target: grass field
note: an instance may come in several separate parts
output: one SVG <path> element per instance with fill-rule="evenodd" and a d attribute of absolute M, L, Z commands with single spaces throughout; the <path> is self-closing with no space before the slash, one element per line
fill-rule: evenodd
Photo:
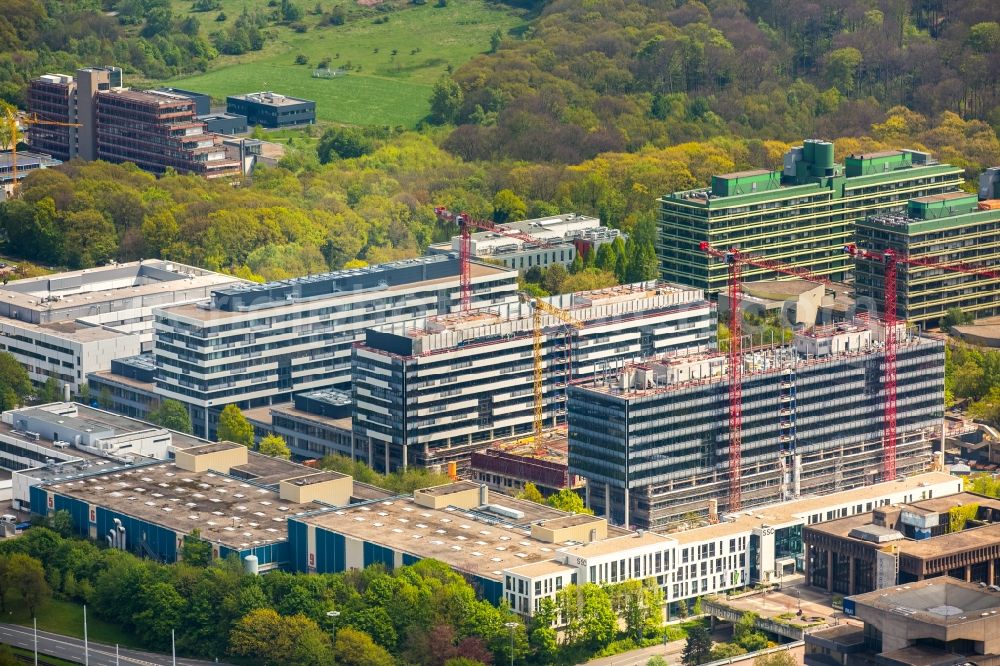
<path fill-rule="evenodd" d="M 432 85 L 450 66 L 456 67 L 489 49 L 491 35 L 498 29 L 505 34 L 524 28 L 525 20 L 511 10 L 479 0 L 448 0 L 446 7 L 437 7 L 433 0 L 423 5 L 397 4 L 395 11 L 381 12 L 343 3 L 348 17 L 345 25 L 316 27 L 320 17 L 311 13 L 316 3 L 302 0 L 299 4 L 306 12 L 301 22 L 309 28 L 304 34 L 282 25 L 266 28 L 275 36 L 267 41 L 263 50 L 239 56 L 220 56 L 207 73 L 168 81 L 136 83 L 168 84 L 210 94 L 218 105 L 223 103 L 226 95 L 267 90 L 315 100 L 320 121 L 412 127 L 428 113 Z M 198 17 L 207 33 L 228 25 L 238 16 L 244 4 L 266 8 L 266 1 L 223 0 L 223 8 L 228 20 L 220 24 L 214 20 L 218 12 L 189 13 L 190 3 L 175 0 L 175 12 Z M 331 69 L 351 67 L 344 75 L 331 79 L 312 78 L 313 69 L 324 58 L 329 58 Z M 307 56 L 308 65 L 295 65 L 296 55 Z M 375 23 L 376 17 L 389 17 L 386 23 Z M 326 10 L 333 6 L 328 0 L 320 3 Z"/>
<path fill-rule="evenodd" d="M 49 599 L 38 611 L 38 629 L 45 630 L 79 638 L 83 638 L 83 611 L 80 605 L 57 599 Z M 98 619 L 89 610 L 88 615 L 88 638 L 93 641 L 111 645 L 118 644 L 128 647 L 141 647 L 134 637 L 121 631 L 118 627 Z M 7 594 L 8 614 L 3 621 L 28 626 L 32 626 L 32 620 L 20 598 L 14 594 Z"/>
<path fill-rule="evenodd" d="M 40 666 L 75 666 L 80 662 L 73 662 L 42 654 L 39 654 L 39 660 L 38 662 Z M 10 648 L 13 655 L 25 663 L 33 663 L 34 657 L 34 651 L 20 648 Z"/>

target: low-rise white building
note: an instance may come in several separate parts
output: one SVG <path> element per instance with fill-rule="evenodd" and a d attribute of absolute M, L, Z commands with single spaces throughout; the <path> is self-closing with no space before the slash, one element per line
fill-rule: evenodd
<path fill-rule="evenodd" d="M 173 262 L 158 260 L 144 260 L 14 281 L 0 287 L 0 350 L 10 352 L 27 370 L 31 380 L 40 384 L 52 376 L 73 394 L 78 394 L 89 373 L 110 370 L 112 361 L 151 350 L 153 338 L 153 308 L 207 298 L 215 288 L 242 282 L 236 278 Z"/>

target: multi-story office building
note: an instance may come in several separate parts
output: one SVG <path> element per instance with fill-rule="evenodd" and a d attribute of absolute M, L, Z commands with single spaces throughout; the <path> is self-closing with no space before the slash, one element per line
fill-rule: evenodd
<path fill-rule="evenodd" d="M 89 373 L 110 370 L 112 361 L 150 350 L 153 339 L 153 307 L 207 298 L 213 289 L 239 282 L 236 278 L 164 260 L 146 260 L 14 281 L 0 287 L 0 349 L 10 353 L 25 366 L 32 381 L 43 384 L 50 376 L 56 378 L 74 394 L 78 394 Z"/>
<path fill-rule="evenodd" d="M 227 96 L 227 112 L 245 116 L 249 125 L 275 128 L 316 123 L 316 102 L 270 92 L 258 92 L 238 95 Z"/>
<path fill-rule="evenodd" d="M 140 92 L 123 89 L 113 89 L 96 94 L 97 158 L 112 162 L 132 162 L 144 170 L 160 174 L 171 168 L 182 173 L 195 173 L 210 178 L 240 174 L 240 161 L 230 159 L 220 137 L 205 132 L 205 124 L 195 119 L 195 102 L 187 97 L 161 91 Z"/>
<path fill-rule="evenodd" d="M 991 201 L 978 202 L 975 194 L 952 192 L 911 199 L 904 211 L 872 215 L 856 224 L 856 242 L 863 249 L 881 251 L 892 249 L 899 256 L 917 259 L 927 258 L 945 263 L 995 271 L 1000 264 L 1000 202 L 994 207 Z M 953 307 L 980 318 L 1000 314 L 1000 278 L 951 271 L 902 262 L 897 264 L 897 318 L 934 325 Z M 858 257 L 855 267 L 855 284 L 858 297 L 872 298 L 879 310 L 885 309 L 885 263 Z"/>
<path fill-rule="evenodd" d="M 483 310 L 371 328 L 363 344 L 354 349 L 355 435 L 370 446 L 370 462 L 378 469 L 392 470 L 410 465 L 435 466 L 455 462 L 464 467 L 471 453 L 498 439 L 532 431 L 534 415 L 533 317 L 530 305 L 520 304 L 504 310 Z M 709 349 L 714 336 L 714 310 L 699 290 L 652 282 L 554 297 L 551 302 L 583 326 L 574 330 L 549 313 L 542 316 L 543 419 L 550 426 L 564 421 L 566 387 L 569 382 L 606 371 L 627 361 L 652 354 Z"/>
<path fill-rule="evenodd" d="M 95 98 L 98 92 L 123 87 L 122 70 L 116 67 L 82 68 L 74 76 L 59 74 L 46 74 L 30 81 L 28 86 L 27 97 L 29 111 L 40 120 L 60 123 L 64 125 L 40 123 L 30 125 L 28 129 L 28 142 L 33 148 L 64 161 L 76 158 L 87 160 L 97 159 Z"/>
<path fill-rule="evenodd" d="M 587 479 L 587 505 L 616 523 L 656 530 L 686 515 L 726 506 L 729 480 L 728 371 L 725 354 L 653 360 L 627 369 L 619 375 L 569 387 L 569 471 Z M 882 326 L 840 325 L 796 336 L 792 346 L 751 350 L 744 357 L 741 485 L 743 505 L 749 507 L 810 493 L 821 493 L 868 484 L 880 479 L 884 401 Z M 897 470 L 901 476 L 920 471 L 930 463 L 935 432 L 939 437 L 943 416 L 943 343 L 935 340 L 909 336 L 899 342 L 897 353 Z"/>
<path fill-rule="evenodd" d="M 122 72 L 117 67 L 79 69 L 75 76 L 47 74 L 30 81 L 27 94 L 29 111 L 41 120 L 65 123 L 69 125 L 31 124 L 28 131 L 28 142 L 34 148 L 64 161 L 75 158 L 86 160 L 101 159 L 117 163 L 132 162 L 144 169 L 160 175 L 170 168 L 183 173 L 196 173 L 207 177 L 228 176 L 240 173 L 240 161 L 228 155 L 221 137 L 206 131 L 206 123 L 197 119 L 197 104 L 206 105 L 205 100 L 190 92 L 173 93 L 168 90 L 142 92 L 123 89 Z"/>
<path fill-rule="evenodd" d="M 711 187 L 669 194 L 661 198 L 658 250 L 663 279 L 718 292 L 726 288 L 727 268 L 699 248 L 705 240 L 718 249 L 737 248 L 796 266 L 841 282 L 852 270 L 852 262 L 841 249 L 853 239 L 855 223 L 874 213 L 897 208 L 910 198 L 955 191 L 962 180 L 962 168 L 936 163 L 929 154 L 910 150 L 888 151 L 847 157 L 842 165 L 834 162 L 834 144 L 821 141 L 807 141 L 785 155 L 783 171 L 756 170 L 713 176 Z M 745 280 L 767 279 L 781 276 L 760 268 L 744 267 Z"/>
<path fill-rule="evenodd" d="M 276 434 L 284 439 L 292 454 L 298 459 L 318 459 L 331 454 L 337 454 L 355 458 L 362 457 L 367 450 L 367 446 L 355 441 L 352 428 L 353 403 L 350 393 L 332 388 L 295 394 L 293 402 L 259 407 L 244 411 L 244 415 L 254 427 L 255 437 L 259 439 L 269 434 Z"/>
<path fill-rule="evenodd" d="M 474 256 L 499 262 L 506 266 L 523 272 L 533 267 L 546 268 L 557 263 L 568 267 L 581 252 L 594 252 L 603 244 L 612 242 L 623 234 L 617 229 L 601 226 L 601 221 L 596 218 L 573 213 L 507 223 L 503 227 L 538 239 L 538 243 L 494 232 L 478 232 L 471 235 L 471 251 Z M 460 237 L 456 236 L 449 242 L 430 245 L 428 254 L 459 252 Z"/>
<path fill-rule="evenodd" d="M 173 398 L 189 405 L 196 432 L 214 434 L 216 414 L 228 403 L 247 408 L 291 401 L 294 393 L 348 384 L 351 380 L 351 346 L 363 339 L 365 328 L 382 324 L 407 322 L 418 317 L 448 313 L 461 305 L 458 259 L 448 256 L 432 256 L 269 283 L 215 290 L 210 301 L 157 310 L 155 349 L 157 390 L 163 398 Z M 471 266 L 472 306 L 481 307 L 517 302 L 517 271 L 475 262 Z"/>
<path fill-rule="evenodd" d="M 861 594 L 884 588 L 908 584 L 940 576 L 952 576 L 984 585 L 995 585 L 1000 579 L 1000 500 L 964 492 L 945 496 L 931 495 L 894 506 L 877 507 L 868 512 L 805 528 L 804 533 L 806 583 L 829 592 L 848 595 Z"/>

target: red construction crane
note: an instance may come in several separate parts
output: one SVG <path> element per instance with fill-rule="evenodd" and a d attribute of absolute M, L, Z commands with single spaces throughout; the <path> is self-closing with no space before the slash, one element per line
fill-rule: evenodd
<path fill-rule="evenodd" d="M 439 220 L 458 223 L 460 235 L 459 255 L 461 295 L 461 310 L 466 311 L 470 308 L 471 294 L 471 275 L 470 271 L 471 249 L 471 233 L 473 228 L 481 230 L 494 232 L 512 238 L 516 238 L 540 247 L 552 247 L 552 244 L 511 228 L 486 220 L 475 219 L 466 212 L 454 213 L 444 207 L 435 207 L 434 211 Z"/>
<path fill-rule="evenodd" d="M 728 363 L 730 376 L 729 389 L 729 496 L 729 511 L 737 511 L 742 508 L 741 491 L 742 411 L 742 350 L 741 281 L 742 265 L 746 264 L 784 274 L 828 285 L 833 284 L 828 278 L 813 275 L 806 269 L 787 265 L 780 262 L 744 254 L 738 248 L 724 251 L 713 248 L 708 242 L 701 242 L 700 249 L 712 256 L 725 261 L 729 272 L 728 291 L 729 324 L 730 334 L 728 353 Z"/>
<path fill-rule="evenodd" d="M 879 262 L 884 265 L 884 312 L 882 317 L 885 329 L 885 410 L 883 430 L 883 481 L 893 481 L 896 477 L 896 443 L 897 439 L 896 426 L 896 370 L 897 316 L 897 268 L 898 264 L 935 268 L 943 270 L 992 278 L 1000 278 L 1000 270 L 992 270 L 961 263 L 948 263 L 932 258 L 919 258 L 902 256 L 892 249 L 880 250 L 866 250 L 850 244 L 844 247 L 844 251 L 855 259 L 865 259 Z"/>

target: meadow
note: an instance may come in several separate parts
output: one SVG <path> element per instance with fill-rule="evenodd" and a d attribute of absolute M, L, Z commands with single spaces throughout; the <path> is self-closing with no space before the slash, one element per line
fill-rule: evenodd
<path fill-rule="evenodd" d="M 421 5 L 406 3 L 376 8 L 341 3 L 346 15 L 345 25 L 321 25 L 313 3 L 299 3 L 305 13 L 300 21 L 307 29 L 300 33 L 285 25 L 268 26 L 270 36 L 262 50 L 239 56 L 219 56 L 207 73 L 167 81 L 145 82 L 191 89 L 211 95 L 215 104 L 223 105 L 226 95 L 264 90 L 315 100 L 319 121 L 412 127 L 427 115 L 433 84 L 440 76 L 490 48 L 490 38 L 498 30 L 504 35 L 521 31 L 527 21 L 512 9 L 480 0 L 447 0 L 443 7 L 433 1 Z M 219 12 L 190 12 L 190 3 L 174 1 L 177 14 L 197 17 L 208 34 L 234 22 L 245 3 L 241 0 L 222 0 L 226 22 L 215 21 Z M 345 71 L 332 79 L 313 78 L 313 70 L 326 58 L 330 68 Z M 328 12 L 335 4 L 320 2 L 320 8 Z M 304 56 L 308 64 L 295 64 L 299 55 Z M 257 6 L 267 10 L 265 0 L 257 0 Z"/>

